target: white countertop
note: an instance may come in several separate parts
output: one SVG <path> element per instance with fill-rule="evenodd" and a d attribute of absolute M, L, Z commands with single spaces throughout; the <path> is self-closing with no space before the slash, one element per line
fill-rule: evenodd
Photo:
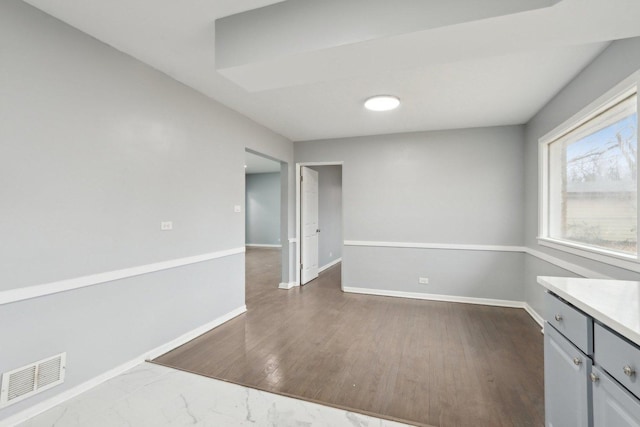
<path fill-rule="evenodd" d="M 640 346 L 640 282 L 632 281 L 559 277 L 537 276 L 538 283 L 547 289 L 636 344 Z"/>

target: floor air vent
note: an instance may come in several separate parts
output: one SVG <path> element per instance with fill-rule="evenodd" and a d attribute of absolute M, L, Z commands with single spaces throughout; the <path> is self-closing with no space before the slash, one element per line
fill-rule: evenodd
<path fill-rule="evenodd" d="M 64 379 L 66 359 L 66 352 L 58 355 L 39 361 L 3 374 L 0 391 L 0 408 L 16 402 L 62 383 Z"/>

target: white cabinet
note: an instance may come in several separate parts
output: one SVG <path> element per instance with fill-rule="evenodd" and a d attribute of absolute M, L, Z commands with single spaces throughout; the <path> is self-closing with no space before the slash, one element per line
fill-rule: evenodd
<path fill-rule="evenodd" d="M 640 367 L 640 347 L 599 323 L 594 324 L 591 317 L 549 292 L 545 298 L 546 311 L 544 331 L 545 395 L 545 422 L 547 427 L 640 427 L 640 382 L 636 373 L 636 368 Z"/>
<path fill-rule="evenodd" d="M 594 367 L 592 372 L 593 380 L 592 388 L 593 414 L 593 427 L 640 427 L 640 401 L 619 384 L 604 371 Z"/>
<path fill-rule="evenodd" d="M 597 325 L 594 329 L 594 339 L 598 341 L 597 350 L 597 357 L 598 365 L 614 379 L 633 394 L 640 397 L 640 383 L 637 370 L 640 368 L 640 349 L 617 334 L 601 325 Z"/>
<path fill-rule="evenodd" d="M 544 349 L 545 382 L 545 420 L 547 427 L 584 427 L 591 426 L 589 402 L 590 391 L 589 376 L 591 372 L 592 360 L 583 353 L 550 325 L 546 322 L 545 326 Z"/>

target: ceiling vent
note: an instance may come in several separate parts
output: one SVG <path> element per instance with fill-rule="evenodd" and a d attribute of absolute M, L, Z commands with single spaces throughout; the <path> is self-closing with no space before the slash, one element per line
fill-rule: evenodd
<path fill-rule="evenodd" d="M 61 354 L 51 357 L 42 360 L 3 374 L 0 391 L 0 408 L 12 404 L 62 383 L 64 380 L 66 361 L 66 352 Z"/>

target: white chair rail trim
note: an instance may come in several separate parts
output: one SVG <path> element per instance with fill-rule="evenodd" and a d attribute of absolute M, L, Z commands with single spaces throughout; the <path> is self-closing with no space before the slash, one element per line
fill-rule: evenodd
<path fill-rule="evenodd" d="M 7 290 L 0 292 L 0 305 L 7 304 L 29 299 L 77 289 L 113 281 L 136 276 L 183 266 L 243 253 L 245 252 L 245 247 L 241 247 L 193 256 L 165 261 L 117 270 L 95 274 L 43 284 Z"/>
<path fill-rule="evenodd" d="M 495 245 L 460 244 L 427 243 L 409 242 L 392 242 L 370 241 L 359 241 L 347 240 L 343 242 L 345 246 L 361 246 L 384 247 L 409 248 L 434 249 L 455 250 L 491 251 L 510 252 L 525 252 L 525 248 L 521 246 Z"/>
<path fill-rule="evenodd" d="M 428 243 L 412 242 L 395 242 L 344 240 L 344 246 L 374 247 L 397 248 L 432 249 L 449 250 L 478 251 L 511 252 L 525 253 L 552 264 L 571 272 L 587 278 L 610 279 L 610 277 L 597 272 L 561 259 L 540 251 L 523 246 L 495 245 L 461 244 Z"/>

